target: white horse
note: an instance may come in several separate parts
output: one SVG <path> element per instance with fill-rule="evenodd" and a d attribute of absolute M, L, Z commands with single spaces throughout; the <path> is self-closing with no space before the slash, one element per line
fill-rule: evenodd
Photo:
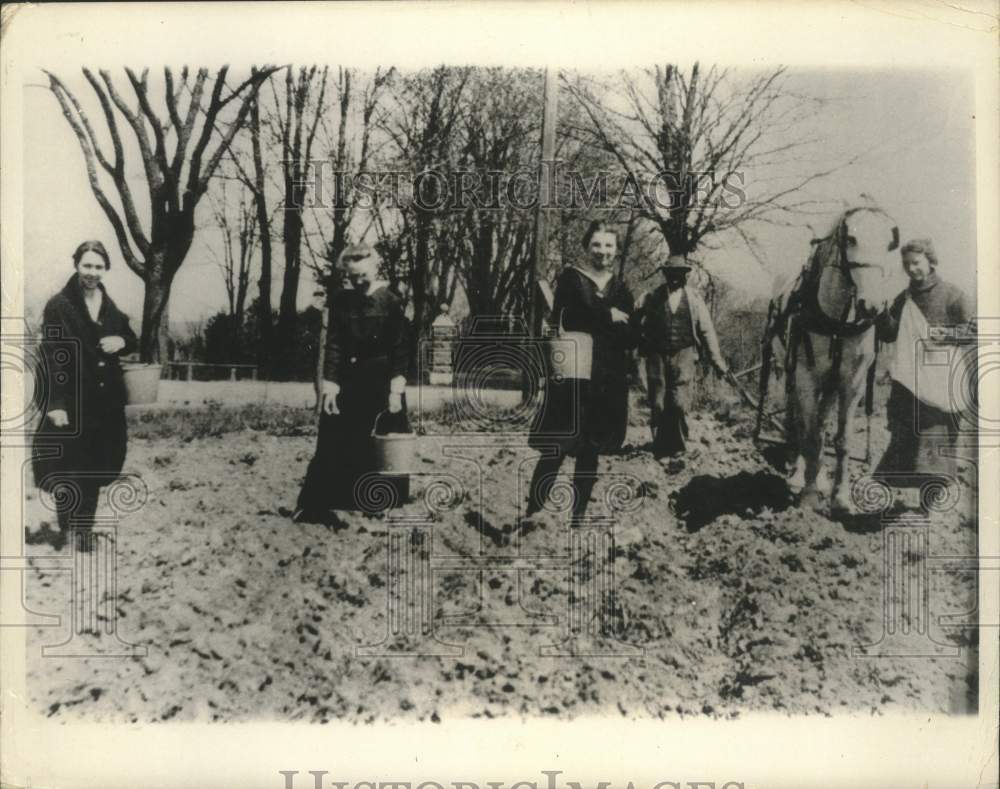
<path fill-rule="evenodd" d="M 771 301 L 765 338 L 762 395 L 766 388 L 771 353 L 779 347 L 784 353 L 784 367 L 787 375 L 785 432 L 789 450 L 795 453 L 794 469 L 788 481 L 791 489 L 800 490 L 802 503 L 818 510 L 821 501 L 816 482 L 821 470 L 826 417 L 834 400 L 837 404 L 837 429 L 834 440 L 836 459 L 831 508 L 834 515 L 850 512 L 850 487 L 847 470 L 849 428 L 868 377 L 873 376 L 876 357 L 875 318 L 888 302 L 888 287 L 893 264 L 891 252 L 899 247 L 899 228 L 883 210 L 871 206 L 850 209 L 838 218 L 829 236 L 813 242 L 814 251 L 799 277 Z"/>

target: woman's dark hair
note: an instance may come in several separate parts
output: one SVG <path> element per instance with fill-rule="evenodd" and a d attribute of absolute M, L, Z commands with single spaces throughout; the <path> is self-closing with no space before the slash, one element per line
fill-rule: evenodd
<path fill-rule="evenodd" d="M 89 240 L 80 244 L 76 249 L 72 256 L 74 267 L 77 267 L 84 254 L 91 252 L 95 253 L 103 259 L 106 270 L 110 269 L 110 258 L 104 246 L 100 241 L 94 240 Z"/>
<path fill-rule="evenodd" d="M 582 238 L 582 245 L 584 249 L 588 249 L 591 240 L 594 234 L 600 232 L 609 233 L 614 235 L 616 239 L 616 247 L 618 240 L 618 234 L 616 228 L 612 225 L 601 220 L 592 220 Z"/>
<path fill-rule="evenodd" d="M 912 239 L 905 243 L 900 250 L 901 257 L 909 253 L 923 254 L 931 265 L 936 268 L 938 265 L 938 259 L 932 241 L 926 238 L 921 239 Z"/>

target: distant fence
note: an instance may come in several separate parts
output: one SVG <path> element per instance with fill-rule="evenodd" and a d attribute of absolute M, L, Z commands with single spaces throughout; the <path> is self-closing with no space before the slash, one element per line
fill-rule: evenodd
<path fill-rule="evenodd" d="M 256 381 L 258 373 L 257 365 L 247 364 L 223 364 L 183 361 L 170 361 L 163 365 L 164 372 L 163 377 L 169 380 L 204 381 L 210 381 L 227 380 L 231 381 L 246 380 Z"/>

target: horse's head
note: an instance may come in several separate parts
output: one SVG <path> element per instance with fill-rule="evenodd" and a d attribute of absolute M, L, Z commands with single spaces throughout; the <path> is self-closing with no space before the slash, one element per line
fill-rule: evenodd
<path fill-rule="evenodd" d="M 859 317 L 871 317 L 884 307 L 890 296 L 888 288 L 895 261 L 892 253 L 899 247 L 899 230 L 892 218 L 878 208 L 858 208 L 845 213 L 838 223 L 837 234 L 840 262 L 856 288 L 856 304 Z"/>

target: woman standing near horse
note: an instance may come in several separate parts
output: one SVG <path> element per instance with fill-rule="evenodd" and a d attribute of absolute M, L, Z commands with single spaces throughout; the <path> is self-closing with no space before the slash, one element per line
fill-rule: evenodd
<path fill-rule="evenodd" d="M 542 509 L 554 485 L 560 466 L 567 455 L 575 455 L 573 517 L 584 515 L 595 482 L 599 455 L 620 448 L 624 442 L 628 421 L 628 350 L 637 346 L 638 335 L 629 322 L 635 301 L 623 279 L 615 273 L 617 234 L 611 226 L 594 220 L 581 240 L 587 256 L 580 265 L 567 267 L 558 277 L 553 304 L 553 321 L 565 331 L 584 333 L 592 338 L 590 379 L 572 378 L 548 381 L 543 403 L 529 437 L 529 446 L 543 452 L 531 478 L 526 516 L 531 516 Z"/>
<path fill-rule="evenodd" d="M 937 274 L 938 258 L 930 239 L 916 239 L 906 243 L 901 250 L 903 268 L 910 280 L 908 288 L 900 293 L 878 323 L 879 339 L 895 344 L 889 371 L 893 386 L 886 407 L 891 440 L 874 474 L 897 488 L 919 487 L 931 475 L 954 473 L 953 459 L 947 455 L 957 433 L 957 413 L 965 404 L 954 396 L 960 390 L 953 384 L 960 383 L 955 364 L 922 365 L 925 350 L 935 345 L 944 350 L 968 340 L 972 310 L 968 298 L 958 287 L 941 279 Z M 953 336 L 937 336 L 948 332 Z M 967 353 L 962 359 L 972 359 Z"/>
<path fill-rule="evenodd" d="M 110 484 L 120 475 L 126 454 L 127 436 L 125 413 L 126 394 L 119 357 L 135 350 L 138 342 L 126 315 L 119 310 L 100 281 L 110 266 L 110 258 L 101 241 L 84 241 L 72 255 L 75 271 L 60 292 L 50 299 L 44 308 L 42 350 L 45 360 L 48 408 L 34 439 L 33 469 L 37 486 L 54 496 L 60 529 L 67 534 L 71 527 L 88 531 L 92 526 L 101 487 Z M 91 550 L 91 541 L 79 540 L 78 550 Z"/>
<path fill-rule="evenodd" d="M 331 520 L 330 509 L 354 510 L 360 508 L 357 485 L 365 476 L 376 471 L 372 432 L 406 432 L 405 375 L 408 363 L 408 326 L 401 297 L 390 290 L 386 281 L 379 279 L 379 259 L 371 247 L 363 244 L 348 247 L 341 257 L 350 286 L 335 293 L 331 300 L 321 397 L 322 404 L 316 453 L 309 466 L 294 516 L 295 521 L 324 522 Z"/>

